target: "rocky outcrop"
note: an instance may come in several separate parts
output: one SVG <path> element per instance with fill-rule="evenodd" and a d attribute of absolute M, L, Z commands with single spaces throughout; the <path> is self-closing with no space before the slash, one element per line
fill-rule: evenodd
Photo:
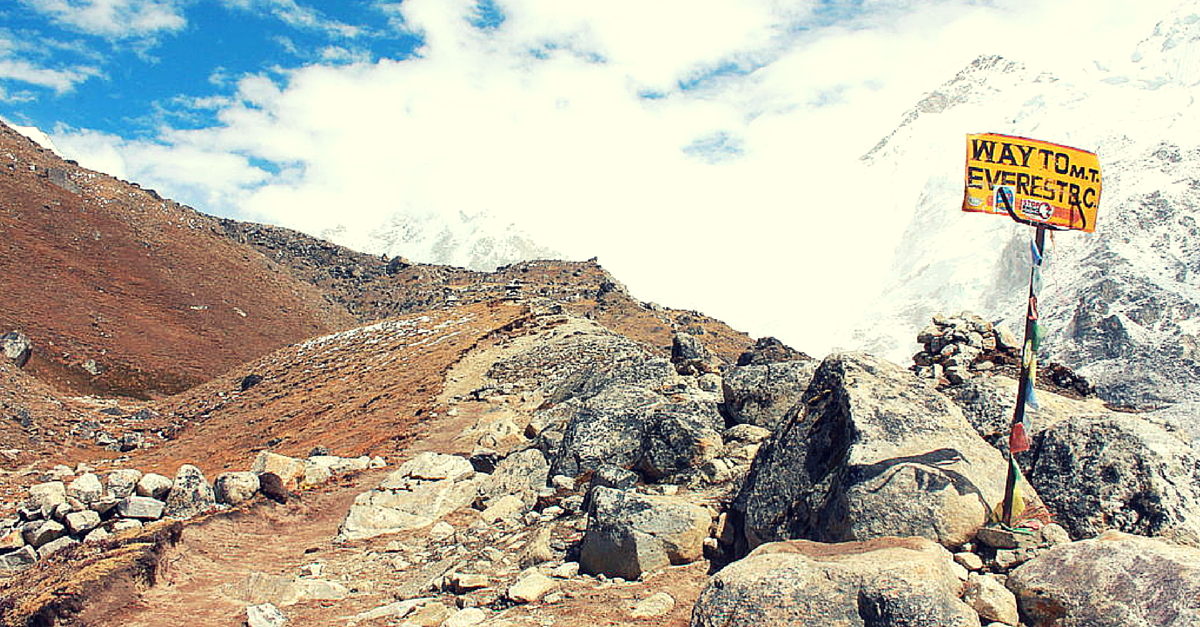
<path fill-rule="evenodd" d="M 888 538 L 859 542 L 824 544 L 799 540 L 761 545 L 746 557 L 728 566 L 712 577 L 694 606 L 690 627 L 759 627 L 779 625 L 839 625 L 862 627 L 882 627 L 886 625 L 925 625 L 979 627 L 979 616 L 958 597 L 962 583 L 955 573 L 951 556 L 943 547 L 922 538 Z"/>
<path fill-rule="evenodd" d="M 672 497 L 644 495 L 597 486 L 592 492 L 587 531 L 580 547 L 580 566 L 583 572 L 636 579 L 645 573 L 664 568 L 672 564 L 686 564 L 700 558 L 712 520 L 711 515 L 706 509 Z"/>
<path fill-rule="evenodd" d="M 978 436 L 957 407 L 946 398 L 898 366 L 864 353 L 843 353 L 825 358 L 805 394 L 805 400 L 760 448 L 743 487 L 732 506 L 732 514 L 739 527 L 741 553 L 765 542 L 799 538 L 828 542 L 869 539 L 886 536 L 922 536 L 953 548 L 970 540 L 1003 495 L 1006 464 L 1001 455 Z"/>
<path fill-rule="evenodd" d="M 1200 619 L 1200 549 L 1178 546 L 1157 540 L 1110 531 L 1094 539 L 1061 545 L 1024 564 L 1010 574 L 1007 585 L 1016 595 L 1025 625 L 1032 627 L 1164 627 L 1196 624 Z"/>
<path fill-rule="evenodd" d="M 1200 546 L 1200 460 L 1193 448 L 1158 426 L 1130 415 L 1095 418 L 1076 418 L 1057 423 L 1044 430 L 1035 440 L 1026 474 L 1058 521 L 1076 538 L 1089 538 L 1109 528 L 1149 536 L 1158 536 L 1193 546 Z"/>

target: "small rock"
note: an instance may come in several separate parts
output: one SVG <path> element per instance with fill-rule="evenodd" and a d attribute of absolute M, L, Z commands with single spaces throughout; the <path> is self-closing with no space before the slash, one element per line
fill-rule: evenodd
<path fill-rule="evenodd" d="M 569 578 L 578 577 L 580 570 L 580 566 L 578 562 L 565 562 L 551 570 L 551 575 L 560 578 Z"/>
<path fill-rule="evenodd" d="M 232 505 L 237 505 L 252 499 L 259 489 L 259 476 L 251 472 L 228 472 L 218 475 L 213 485 L 214 496 L 217 502 Z"/>
<path fill-rule="evenodd" d="M 631 617 L 636 618 L 650 618 L 662 616 L 668 613 L 674 608 L 675 602 L 674 598 L 670 595 L 664 592 L 659 592 L 641 601 L 635 605 L 631 612 Z"/>
<path fill-rule="evenodd" d="M 135 494 L 137 486 L 143 475 L 142 472 L 136 469 L 119 469 L 109 473 L 106 479 L 107 488 L 118 500 Z"/>
<path fill-rule="evenodd" d="M 120 516 L 126 518 L 145 520 L 156 520 L 162 517 L 165 506 L 163 502 L 150 497 L 138 496 L 133 496 L 125 498 L 118 504 L 117 509 Z"/>
<path fill-rule="evenodd" d="M 25 546 L 20 549 L 15 551 L 0 555 L 0 572 L 9 571 L 9 572 L 22 570 L 37 562 L 38 557 L 37 553 L 32 546 Z"/>
<path fill-rule="evenodd" d="M 147 497 L 160 500 L 169 492 L 172 486 L 173 482 L 171 478 L 155 473 L 150 473 L 141 477 L 137 484 L 135 492 L 138 497 Z"/>
<path fill-rule="evenodd" d="M 111 533 L 115 534 L 132 529 L 140 529 L 144 526 L 141 520 L 133 519 L 120 519 L 120 520 L 113 521 L 109 527 Z"/>
<path fill-rule="evenodd" d="M 103 528 L 96 528 L 87 534 L 84 539 L 85 542 L 96 542 L 109 539 L 113 534 Z"/>
<path fill-rule="evenodd" d="M 1056 523 L 1052 523 L 1043 527 L 1040 531 L 1040 539 L 1042 544 L 1053 546 L 1070 543 L 1071 539 L 1067 531 L 1060 525 Z"/>
<path fill-rule="evenodd" d="M 29 489 L 29 504 L 39 508 L 47 505 L 56 506 L 66 501 L 66 487 L 64 483 L 60 481 L 53 481 L 33 485 Z"/>
<path fill-rule="evenodd" d="M 277 475 L 285 487 L 292 489 L 297 488 L 304 474 L 305 464 L 302 460 L 266 451 L 261 451 L 252 463 L 251 471 L 259 475 L 270 473 Z"/>
<path fill-rule="evenodd" d="M 20 368 L 26 364 L 31 355 L 33 346 L 30 338 L 23 333 L 15 330 L 7 333 L 0 337 L 0 352 L 17 367 Z"/>
<path fill-rule="evenodd" d="M 484 622 L 487 618 L 487 612 L 477 607 L 470 607 L 459 610 L 443 623 L 443 627 L 470 627 Z"/>
<path fill-rule="evenodd" d="M 246 607 L 247 621 L 248 627 L 279 627 L 287 623 L 287 617 L 274 605 L 270 603 L 265 603 L 258 605 L 251 605 Z"/>
<path fill-rule="evenodd" d="M 38 548 L 38 559 L 44 559 L 48 556 L 69 546 L 80 543 L 69 536 L 64 536 L 45 544 Z"/>
<path fill-rule="evenodd" d="M 82 534 L 98 527 L 101 521 L 100 515 L 91 509 L 67 514 L 65 518 L 67 528 L 71 534 Z"/>
<path fill-rule="evenodd" d="M 440 541 L 445 540 L 451 537 L 455 534 L 455 530 L 453 526 L 444 521 L 439 521 L 428 531 L 428 537 L 436 541 Z"/>
<path fill-rule="evenodd" d="M 1024 533 L 994 526 L 983 526 L 976 532 L 976 540 L 987 546 L 998 549 L 1017 549 L 1036 545 L 1038 541 L 1038 535 L 1030 533 Z"/>
<path fill-rule="evenodd" d="M 1016 597 L 1003 585 L 991 576 L 972 573 L 968 578 L 962 598 L 969 605 L 985 620 L 994 621 L 1009 625 L 1017 625 L 1019 620 Z"/>
<path fill-rule="evenodd" d="M 475 573 L 453 573 L 448 578 L 451 589 L 456 593 L 461 594 L 471 591 L 488 587 L 490 581 L 486 575 Z"/>
<path fill-rule="evenodd" d="M 984 564 L 982 558 L 973 552 L 965 552 L 954 553 L 954 561 L 970 571 L 978 571 L 982 569 Z"/>
<path fill-rule="evenodd" d="M 996 566 L 1001 570 L 1009 570 L 1026 561 L 1027 558 L 1024 551 L 1020 549 L 1002 549 L 996 551 L 995 560 Z"/>
<path fill-rule="evenodd" d="M 413 625 L 419 627 L 437 627 L 447 620 L 452 614 L 453 610 L 440 602 L 432 601 L 420 606 L 410 614 L 405 617 L 404 625 Z"/>
<path fill-rule="evenodd" d="M 505 495 L 496 500 L 480 514 L 482 520 L 489 523 L 494 523 L 500 520 L 518 520 L 525 510 L 525 505 L 523 501 L 520 497 L 513 495 Z"/>
<path fill-rule="evenodd" d="M 556 581 L 531 568 L 526 570 L 520 577 L 507 591 L 506 595 L 509 600 L 518 603 L 531 603 L 539 600 L 558 586 Z"/>
<path fill-rule="evenodd" d="M 52 520 L 48 520 L 36 524 L 32 524 L 24 534 L 25 543 L 34 547 L 40 547 L 63 536 L 66 532 L 65 526 L 58 522 Z"/>

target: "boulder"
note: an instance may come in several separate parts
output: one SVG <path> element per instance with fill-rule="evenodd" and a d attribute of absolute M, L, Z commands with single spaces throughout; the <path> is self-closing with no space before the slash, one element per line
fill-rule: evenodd
<path fill-rule="evenodd" d="M 252 499 L 258 491 L 260 485 L 259 476 L 252 472 L 227 472 L 218 475 L 213 485 L 213 491 L 216 502 L 231 505 L 237 505 Z"/>
<path fill-rule="evenodd" d="M 395 477 L 397 470 L 376 489 L 361 494 L 356 498 L 340 528 L 338 538 L 345 540 L 355 540 L 429 526 L 445 515 L 459 508 L 470 506 L 479 497 L 478 480 L 473 478 L 457 481 L 450 479 L 435 481 L 406 483 L 406 479 Z"/>
<path fill-rule="evenodd" d="M 797 538 L 830 543 L 889 536 L 921 536 L 954 548 L 970 540 L 1003 497 L 1007 463 L 999 453 L 980 438 L 955 405 L 899 366 L 863 353 L 845 353 L 828 356 L 816 372 L 802 402 L 761 447 L 731 508 L 731 516 L 739 530 L 738 554 L 765 542 Z"/>
<path fill-rule="evenodd" d="M 671 352 L 671 361 L 677 372 L 683 375 L 694 375 L 719 371 L 720 362 L 695 336 L 688 333 L 679 332 L 674 335 Z"/>
<path fill-rule="evenodd" d="M 558 582 L 551 578 L 538 572 L 534 567 L 523 572 L 507 590 L 506 597 L 514 603 L 530 603 L 538 601 L 551 591 L 558 587 Z"/>
<path fill-rule="evenodd" d="M 300 481 L 303 477 L 305 465 L 303 460 L 266 451 L 261 451 L 256 457 L 250 469 L 256 474 L 273 473 L 281 479 L 284 486 L 290 490 L 299 487 Z"/>
<path fill-rule="evenodd" d="M 130 496 L 136 493 L 138 484 L 144 474 L 136 469 L 120 469 L 110 472 L 106 478 L 107 489 L 117 498 L 120 499 Z"/>
<path fill-rule="evenodd" d="M 773 430 L 792 407 L 799 403 L 820 362 L 809 360 L 739 366 L 728 370 L 724 375 L 722 381 L 723 404 L 722 409 L 730 424 L 749 424 Z"/>
<path fill-rule="evenodd" d="M 6 358 L 19 368 L 23 367 L 28 361 L 32 353 L 33 344 L 29 337 L 18 331 L 11 331 L 0 337 L 0 350 Z"/>
<path fill-rule="evenodd" d="M 407 478 L 425 481 L 455 480 L 469 478 L 474 474 L 474 469 L 469 460 L 463 457 L 432 452 L 423 452 L 401 465 L 397 470 L 390 474 L 387 480 L 392 482 Z"/>
<path fill-rule="evenodd" d="M 78 477 L 68 485 L 66 490 L 67 496 L 74 498 L 86 505 L 98 500 L 103 496 L 105 491 L 99 477 L 93 473 L 88 472 Z"/>
<path fill-rule="evenodd" d="M 29 495 L 28 504 L 32 507 L 39 508 L 43 508 L 47 506 L 53 507 L 66 502 L 66 485 L 61 481 L 51 481 L 32 485 L 29 489 Z"/>
<path fill-rule="evenodd" d="M 985 620 L 1002 623 L 1006 625 L 1017 625 L 1019 620 L 1016 600 L 1014 595 L 995 577 L 972 572 L 969 574 L 963 594 L 963 600 Z"/>
<path fill-rule="evenodd" d="M 216 504 L 215 494 L 212 487 L 208 482 L 200 469 L 196 466 L 185 464 L 178 470 L 171 490 L 165 503 L 164 516 L 180 519 L 185 519 L 202 513 L 214 508 Z"/>
<path fill-rule="evenodd" d="M 141 496 L 130 496 L 122 500 L 117 506 L 118 514 L 123 518 L 143 520 L 157 520 L 163 516 L 165 503 L 154 498 Z"/>
<path fill-rule="evenodd" d="M 736 361 L 736 366 L 760 365 L 796 361 L 815 361 L 809 355 L 791 348 L 776 338 L 768 336 L 759 339 L 749 348 L 740 355 Z"/>
<path fill-rule="evenodd" d="M 700 466 L 718 453 L 722 444 L 720 433 L 724 425 L 715 404 L 692 401 L 673 403 L 657 392 L 626 384 L 610 386 L 582 403 L 565 427 L 562 439 L 551 458 L 551 473 L 574 477 L 605 464 L 638 470 L 651 479 L 659 479 Z"/>
<path fill-rule="evenodd" d="M 65 548 L 79 543 L 79 541 L 69 536 L 62 536 L 41 546 L 37 550 L 38 558 L 43 559 Z"/>
<path fill-rule="evenodd" d="M 1173 541 L 1200 547 L 1200 458 L 1191 447 L 1162 428 L 1131 415 L 1102 418 L 1076 418 L 1058 423 L 1046 429 L 1034 442 L 1026 474 L 1058 521 L 1075 538 L 1089 538 L 1109 528 L 1149 536 L 1160 536 Z"/>
<path fill-rule="evenodd" d="M 535 506 L 538 491 L 546 487 L 549 471 L 549 465 L 541 451 L 534 449 L 528 449 L 508 456 L 499 463 L 491 475 L 480 480 L 480 494 L 485 506 L 490 506 L 499 498 L 512 495 L 520 498 L 526 511 Z"/>
<path fill-rule="evenodd" d="M 36 563 L 38 558 L 37 553 L 33 547 L 24 545 L 21 549 L 0 555 L 0 572 L 11 572 L 23 570 Z"/>
<path fill-rule="evenodd" d="M 1007 452 L 1012 417 L 1017 397 L 1017 381 L 1005 376 L 976 377 L 943 390 L 962 410 L 964 415 L 983 439 L 1003 453 Z M 1047 428 L 1064 420 L 1076 417 L 1102 417 L 1114 415 L 1112 411 L 1108 410 L 1100 399 L 1077 400 L 1039 389 L 1037 393 L 1039 408 L 1035 411 L 1030 411 L 1032 430 L 1031 436 L 1035 437 Z M 1024 451 L 1017 456 L 1024 467 L 1030 456 Z"/>
<path fill-rule="evenodd" d="M 34 547 L 40 547 L 65 535 L 66 529 L 64 525 L 56 521 L 50 520 L 31 523 L 25 528 L 24 535 L 25 543 Z"/>
<path fill-rule="evenodd" d="M 66 527 L 70 533 L 74 535 L 83 534 L 99 526 L 101 522 L 100 515 L 91 509 L 67 514 L 65 518 Z"/>
<path fill-rule="evenodd" d="M 1162 627 L 1200 624 L 1200 550 L 1109 530 L 1093 539 L 1057 546 L 1028 561 L 1010 573 L 1006 586 L 1016 595 L 1024 624 L 1030 627 L 1071 626 L 1102 627 Z"/>
<path fill-rule="evenodd" d="M 725 567 L 711 578 L 693 608 L 691 627 L 770 627 L 790 625 L 835 625 L 849 627 L 920 626 L 979 627 L 979 616 L 959 598 L 960 581 L 955 574 L 950 553 L 938 544 L 922 538 L 888 538 L 826 545 L 802 540 L 763 544 L 744 558 Z"/>
<path fill-rule="evenodd" d="M 597 486 L 593 491 L 587 529 L 581 544 L 580 567 L 585 573 L 624 577 L 633 581 L 644 573 L 664 568 L 669 565 L 691 563 L 702 556 L 704 538 L 708 536 L 712 520 L 709 510 L 675 497 L 644 495 Z"/>
<path fill-rule="evenodd" d="M 135 490 L 135 494 L 140 497 L 146 497 L 161 500 L 165 497 L 170 490 L 173 484 L 172 479 L 163 475 L 155 473 L 148 473 L 141 477 L 138 482 Z"/>

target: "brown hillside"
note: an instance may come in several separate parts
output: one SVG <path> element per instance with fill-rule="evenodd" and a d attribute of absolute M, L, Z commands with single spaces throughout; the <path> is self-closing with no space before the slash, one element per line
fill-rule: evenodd
<path fill-rule="evenodd" d="M 63 390 L 146 397 L 176 393 L 283 345 L 350 325 L 353 320 L 343 307 L 328 303 L 314 286 L 297 280 L 270 260 L 210 229 L 211 219 L 152 192 L 61 160 L 6 126 L 0 125 L 0 320 L 0 330 L 19 329 L 31 337 L 36 347 L 27 371 Z"/>

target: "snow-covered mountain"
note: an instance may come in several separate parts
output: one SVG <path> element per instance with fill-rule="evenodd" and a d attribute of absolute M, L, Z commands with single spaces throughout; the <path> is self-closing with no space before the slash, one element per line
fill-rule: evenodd
<path fill-rule="evenodd" d="M 320 232 L 321 237 L 358 251 L 392 257 L 401 256 L 416 262 L 463 267 L 481 271 L 492 271 L 501 266 L 526 260 L 561 258 L 560 254 L 536 243 L 514 224 L 504 222 L 485 212 L 469 215 L 460 211 L 457 215 L 449 216 L 433 213 L 394 213 L 382 225 L 365 233 L 354 233 L 341 226 Z"/>
<path fill-rule="evenodd" d="M 1057 233 L 1041 299 L 1042 318 L 1049 331 L 1042 358 L 1064 362 L 1094 381 L 1108 399 L 1137 406 L 1200 400 L 1200 109 L 1200 1 L 1192 0 L 1169 15 L 1123 64 L 1101 65 L 1069 80 L 996 57 L 980 58 L 920 102 L 904 118 L 899 127 L 864 158 L 895 210 L 910 215 L 905 233 L 897 247 L 886 290 L 858 325 L 853 343 L 905 363 L 917 349 L 913 338 L 933 313 L 970 309 L 1020 330 L 1029 270 L 1029 240 L 1034 230 L 1001 217 L 961 212 L 966 133 L 993 132 L 1036 138 L 1096 152 L 1102 163 L 1104 184 L 1097 231 Z"/>

